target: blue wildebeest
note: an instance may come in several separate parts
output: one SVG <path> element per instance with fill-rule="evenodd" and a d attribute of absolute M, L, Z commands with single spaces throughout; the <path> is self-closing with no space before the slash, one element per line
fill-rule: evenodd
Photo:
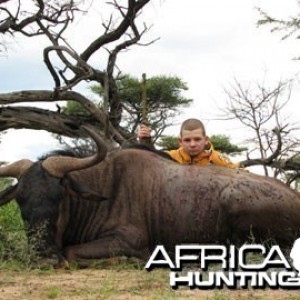
<path fill-rule="evenodd" d="M 98 145 L 98 153 L 93 156 L 84 158 L 53 156 L 37 162 L 22 160 L 0 168 L 0 176 L 10 176 L 18 178 L 18 183 L 1 193 L 0 206 L 15 198 L 20 208 L 22 217 L 28 228 L 29 243 L 43 224 L 44 229 L 39 236 L 40 241 L 39 251 L 46 256 L 56 253 L 60 264 L 66 265 L 71 260 L 82 262 L 100 258 L 123 255 L 147 259 L 156 244 L 161 244 L 171 250 L 174 245 L 185 243 L 208 243 L 230 241 L 245 241 L 251 229 L 254 236 L 259 239 L 271 237 L 280 243 L 292 243 L 300 228 L 300 195 L 277 180 L 242 171 L 212 166 L 201 167 L 180 165 L 154 152 L 137 149 L 125 149 L 107 154 L 104 143 L 96 134 L 88 130 Z"/>

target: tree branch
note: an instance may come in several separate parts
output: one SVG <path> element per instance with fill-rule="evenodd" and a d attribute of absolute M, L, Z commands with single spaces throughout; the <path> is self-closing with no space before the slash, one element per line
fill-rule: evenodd
<path fill-rule="evenodd" d="M 127 12 L 118 27 L 110 32 L 105 32 L 107 33 L 103 35 L 98 38 L 87 47 L 85 51 L 81 54 L 81 59 L 85 60 L 83 61 L 88 61 L 91 56 L 99 49 L 104 45 L 110 43 L 119 39 L 127 30 L 131 25 L 132 20 L 134 20 L 138 13 L 150 0 L 128 0 L 128 7 Z"/>
<path fill-rule="evenodd" d="M 71 91 L 67 91 L 63 92 L 55 93 L 51 91 L 43 90 L 37 91 L 22 91 L 10 93 L 4 93 L 0 94 L 0 103 L 5 105 L 14 103 L 29 102 L 45 102 L 68 101 L 76 101 L 79 103 L 90 113 L 91 117 L 98 121 L 101 126 L 101 128 L 105 128 L 107 122 L 107 118 L 105 114 L 92 102 L 79 93 Z M 108 130 L 114 140 L 119 143 L 123 143 L 126 139 L 108 122 Z M 53 131 L 50 127 L 48 131 Z M 34 118 L 31 122 L 34 123 Z"/>

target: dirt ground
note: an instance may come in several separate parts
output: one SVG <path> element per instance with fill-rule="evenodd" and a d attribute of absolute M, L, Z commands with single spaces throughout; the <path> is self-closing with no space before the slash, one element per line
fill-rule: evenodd
<path fill-rule="evenodd" d="M 0 299 L 11 300 L 17 299 L 19 300 L 30 299 L 34 300 L 53 299 L 86 299 L 90 300 L 95 299 L 118 299 L 122 300 L 129 299 L 212 299 L 218 300 L 229 299 L 265 299 L 280 300 L 287 299 L 300 300 L 300 291 L 268 290 L 213 290 L 209 291 L 197 290 L 192 290 L 182 287 L 177 290 L 172 290 L 168 285 L 169 278 L 167 272 L 160 270 L 156 270 L 149 272 L 142 270 L 108 270 L 86 269 L 84 270 L 52 270 L 44 271 L 38 270 L 12 271 L 0 270 Z"/>

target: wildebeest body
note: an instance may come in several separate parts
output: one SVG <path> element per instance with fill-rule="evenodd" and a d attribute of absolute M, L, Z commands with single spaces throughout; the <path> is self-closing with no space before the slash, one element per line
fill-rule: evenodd
<path fill-rule="evenodd" d="M 46 242 L 46 248 L 61 253 L 69 260 L 101 258 L 120 255 L 148 258 L 152 249 L 158 244 L 162 244 L 168 249 L 172 250 L 174 245 L 185 243 L 211 243 L 229 241 L 245 241 L 251 232 L 258 239 L 272 238 L 281 243 L 291 243 L 299 231 L 300 225 L 300 195 L 276 180 L 242 171 L 212 166 L 202 167 L 180 165 L 147 151 L 129 149 L 112 153 L 102 162 L 90 168 L 69 173 L 67 177 L 62 179 L 51 176 L 37 162 L 25 172 L 19 181 L 17 199 L 21 209 L 23 218 L 31 224 L 48 219 Z"/>

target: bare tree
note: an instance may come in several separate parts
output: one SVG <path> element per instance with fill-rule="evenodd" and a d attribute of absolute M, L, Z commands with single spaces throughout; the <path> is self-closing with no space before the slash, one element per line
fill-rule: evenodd
<path fill-rule="evenodd" d="M 250 128 L 254 136 L 245 142 L 255 145 L 253 149 L 247 153 L 247 160 L 240 162 L 243 167 L 258 165 L 263 165 L 265 176 L 269 176 L 269 171 L 267 167 L 271 167 L 274 172 L 274 177 L 278 177 L 279 174 L 287 176 L 286 181 L 290 184 L 299 177 L 300 165 L 296 158 L 300 155 L 300 140 L 292 135 L 300 129 L 294 124 L 290 124 L 287 119 L 282 118 L 283 109 L 290 99 L 291 93 L 291 81 L 279 81 L 275 87 L 270 88 L 264 83 L 257 83 L 254 89 L 252 86 L 246 87 L 241 84 L 236 78 L 231 87 L 225 90 L 228 97 L 227 107 L 223 110 L 227 119 L 238 119 L 245 127 Z M 259 156 L 253 159 L 253 153 Z"/>
<path fill-rule="evenodd" d="M 105 132 L 115 141 L 120 143 L 131 137 L 130 133 L 120 125 L 123 107 L 116 84 L 116 63 L 118 54 L 122 51 L 135 44 L 139 44 L 140 38 L 150 29 L 144 24 L 137 24 L 137 19 L 142 9 L 150 0 L 132 0 L 122 1 L 114 0 L 110 2 L 100 1 L 83 1 L 67 0 L 63 1 L 51 0 L 40 0 L 0 2 L 0 33 L 1 37 L 12 36 L 16 39 L 21 35 L 33 39 L 41 35 L 48 39 L 49 45 L 43 49 L 44 61 L 53 80 L 54 86 L 53 90 L 38 90 L 16 91 L 0 94 L 0 104 L 6 105 L 0 108 L 0 131 L 10 128 L 44 129 L 50 132 L 67 135 L 72 137 L 86 135 L 78 128 L 83 124 L 87 123 Z M 111 6 L 112 12 L 108 21 L 102 25 L 98 35 L 80 54 L 67 41 L 66 32 L 71 29 L 76 18 L 87 12 L 83 8 L 92 3 L 100 11 L 104 4 Z M 6 106 L 10 104 L 26 102 L 51 102 L 75 100 L 89 112 L 89 116 L 69 116 L 59 111 L 50 111 L 37 108 L 32 108 L 21 106 Z M 83 81 L 99 83 L 105 88 L 105 92 L 107 104 L 106 109 L 101 111 L 93 102 L 74 90 Z M 95 68 L 90 61 L 101 50 L 106 50 L 108 54 L 106 68 L 102 70 Z"/>

